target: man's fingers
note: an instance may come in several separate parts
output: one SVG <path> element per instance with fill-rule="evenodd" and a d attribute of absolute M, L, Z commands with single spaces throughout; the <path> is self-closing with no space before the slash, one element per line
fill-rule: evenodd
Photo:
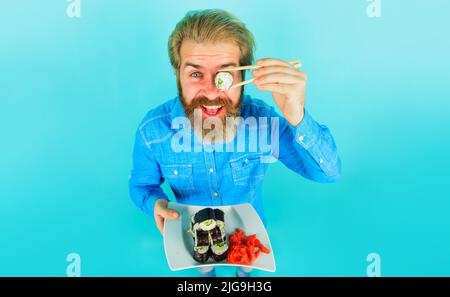
<path fill-rule="evenodd" d="M 177 211 L 170 209 L 165 209 L 156 214 L 155 215 L 155 220 L 157 227 L 161 233 L 162 234 L 163 234 L 164 226 L 164 222 L 167 218 L 167 220 L 171 220 L 175 219 L 179 217 L 179 213 Z"/>
<path fill-rule="evenodd" d="M 162 234 L 163 234 L 164 224 L 165 219 L 171 220 L 179 218 L 179 213 L 175 210 L 167 208 L 168 202 L 166 199 L 159 199 L 155 201 L 154 210 L 154 214 L 155 220 L 157 227 L 161 233 Z"/>
<path fill-rule="evenodd" d="M 271 83 L 293 84 L 295 84 L 302 80 L 303 79 L 299 76 L 295 76 L 288 74 L 280 72 L 274 72 L 276 73 L 272 73 L 261 76 L 257 78 L 255 78 L 254 83 L 256 86 Z"/>
<path fill-rule="evenodd" d="M 179 213 L 175 210 L 166 208 L 161 208 L 158 212 L 159 215 L 165 219 L 170 219 L 168 220 L 177 219 L 179 217 Z"/>
<path fill-rule="evenodd" d="M 264 58 L 266 59 L 261 59 L 257 61 L 256 60 L 256 65 L 261 66 L 282 65 L 283 66 L 293 66 L 287 62 L 283 61 L 284 60 L 269 58 Z"/>
<path fill-rule="evenodd" d="M 175 210 L 167 208 L 168 202 L 166 199 L 158 199 L 155 204 L 154 209 L 154 211 L 155 215 L 159 215 L 166 219 L 175 219 L 179 217 L 179 213 Z"/>
<path fill-rule="evenodd" d="M 179 213 L 175 210 L 171 209 L 167 209 L 168 217 L 167 215 L 166 219 L 177 219 L 179 217 Z"/>
<path fill-rule="evenodd" d="M 262 67 L 253 71 L 252 70 L 252 75 L 256 77 L 256 78 L 267 74 L 280 72 L 278 73 L 285 73 L 297 76 L 301 76 L 301 71 L 293 67 L 289 66 L 282 66 L 276 65 L 278 66 L 272 66 Z"/>
<path fill-rule="evenodd" d="M 155 220 L 158 230 L 159 228 L 160 233 L 163 234 L 164 224 L 164 218 L 158 215 L 155 216 Z"/>
<path fill-rule="evenodd" d="M 286 94 L 292 91 L 292 85 L 286 84 L 270 83 L 272 84 L 269 84 L 257 85 L 257 89 L 260 90 L 278 93 L 281 94 Z"/>

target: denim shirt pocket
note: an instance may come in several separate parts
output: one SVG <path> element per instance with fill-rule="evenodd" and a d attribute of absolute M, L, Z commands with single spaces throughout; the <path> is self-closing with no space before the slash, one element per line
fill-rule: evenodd
<path fill-rule="evenodd" d="M 264 176 L 264 169 L 263 165 L 261 161 L 262 155 L 260 154 L 246 154 L 235 159 L 229 161 L 231 168 L 233 181 L 235 185 L 240 186 L 254 187 L 263 180 Z"/>
<path fill-rule="evenodd" d="M 194 190 L 193 175 L 193 169 L 192 164 L 174 164 L 172 165 L 160 165 L 161 171 L 163 176 L 166 181 L 168 181 L 173 190 L 180 193 L 186 193 L 186 191 L 190 191 Z"/>

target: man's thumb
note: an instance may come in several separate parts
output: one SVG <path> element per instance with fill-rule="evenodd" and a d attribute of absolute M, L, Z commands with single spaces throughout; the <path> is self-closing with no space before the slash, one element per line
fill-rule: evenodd
<path fill-rule="evenodd" d="M 167 209 L 161 209 L 160 214 L 162 216 L 166 219 L 177 219 L 179 217 L 179 213 L 175 210 L 166 208 Z"/>

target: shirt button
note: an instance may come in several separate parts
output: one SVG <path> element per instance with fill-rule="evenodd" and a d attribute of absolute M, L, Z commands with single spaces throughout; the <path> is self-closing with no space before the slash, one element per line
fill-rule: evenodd
<path fill-rule="evenodd" d="M 214 171 L 213 167 L 212 169 L 211 167 L 209 170 L 210 173 L 213 173 Z"/>
<path fill-rule="evenodd" d="M 214 192 L 213 195 L 217 197 L 219 194 L 218 192 Z"/>
<path fill-rule="evenodd" d="M 176 169 L 173 171 L 174 175 L 178 175 L 178 171 Z"/>
<path fill-rule="evenodd" d="M 325 161 L 322 159 L 320 159 L 319 162 L 321 164 Z"/>
<path fill-rule="evenodd" d="M 246 163 L 250 162 L 248 160 L 248 158 L 245 158 L 244 162 Z"/>
<path fill-rule="evenodd" d="M 298 137 L 298 139 L 301 143 L 304 139 L 304 136 L 302 135 Z"/>

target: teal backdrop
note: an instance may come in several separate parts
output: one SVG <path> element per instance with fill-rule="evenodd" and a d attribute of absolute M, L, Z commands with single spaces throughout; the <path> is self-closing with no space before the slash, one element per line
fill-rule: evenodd
<path fill-rule="evenodd" d="M 380 255 L 382 276 L 450 276 L 450 159 L 450 37 L 449 1 L 381 0 L 381 18 L 367 17 L 367 0 L 275 1 L 207 1 L 81 0 L 81 18 L 68 18 L 66 11 L 69 1 L 50 1 L 0 0 L 0 276 L 65 276 L 70 252 L 81 255 L 81 276 L 195 276 L 198 272 L 191 270 L 171 272 L 166 262 L 162 240 L 151 218 L 134 206 L 128 194 L 127 184 L 130 171 L 134 131 L 146 112 L 176 95 L 176 85 L 167 54 L 167 39 L 176 22 L 190 9 L 223 8 L 240 17 L 254 34 L 257 41 L 256 58 L 301 59 L 308 75 L 307 108 L 316 120 L 330 128 L 336 140 L 343 166 L 342 178 L 337 184 L 320 184 L 306 180 L 278 163 L 271 166 L 264 184 L 264 197 L 270 234 L 277 263 L 276 273 L 254 272 L 258 276 L 365 276 L 370 252 Z M 270 93 L 261 93 L 251 86 L 246 92 L 273 104 Z M 222 268 L 218 274 L 231 275 L 235 272 Z"/>

